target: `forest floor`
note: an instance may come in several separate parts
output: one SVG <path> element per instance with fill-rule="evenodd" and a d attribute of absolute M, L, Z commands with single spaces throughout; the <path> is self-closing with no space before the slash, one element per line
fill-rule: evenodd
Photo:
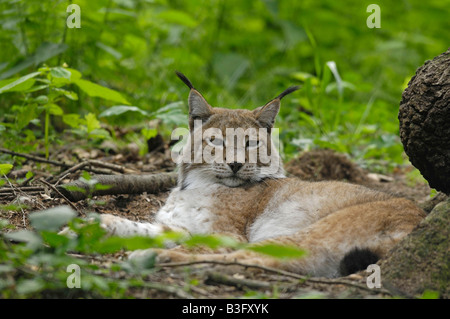
<path fill-rule="evenodd" d="M 132 289 L 128 292 L 130 296 L 138 298 L 237 298 L 245 297 L 260 298 L 377 298 L 392 297 L 396 294 L 386 289 L 369 289 L 366 284 L 368 273 L 362 272 L 341 278 L 333 279 L 299 277 L 294 274 L 277 272 L 273 270 L 232 265 L 198 264 L 196 265 L 174 265 L 170 267 L 156 267 L 152 273 L 146 275 L 145 281 L 156 284 L 150 288 Z M 430 197 L 430 189 L 425 181 L 419 179 L 412 182 L 408 174 L 413 167 L 398 169 L 388 176 L 377 175 L 369 178 L 368 173 L 355 165 L 343 155 L 328 151 L 323 150 L 304 153 L 301 157 L 286 164 L 287 173 L 292 176 L 297 176 L 307 180 L 341 180 L 362 184 L 368 187 L 408 198 L 419 204 L 426 202 Z M 143 174 L 174 171 L 175 167 L 170 157 L 170 150 L 166 147 L 153 146 L 155 150 L 144 156 L 139 156 L 135 146 L 129 147 L 124 151 L 109 153 L 96 149 L 92 151 L 78 148 L 73 145 L 64 145 L 52 159 L 57 161 L 70 162 L 94 159 L 123 166 Z M 92 201 L 82 200 L 74 204 L 82 218 L 88 212 L 107 213 L 142 222 L 151 221 L 154 215 L 167 199 L 168 191 L 156 194 L 103 196 L 92 199 L 103 202 L 93 204 Z M 47 192 L 28 196 L 33 200 L 28 202 L 28 208 L 23 211 L 0 211 L 0 218 L 8 219 L 10 223 L 16 226 L 16 230 L 30 229 L 27 214 L 34 211 L 67 204 L 66 200 L 59 198 L 52 198 L 48 189 Z M 8 176 L 17 180 L 29 170 L 34 172 L 36 181 L 40 178 L 58 174 L 60 169 L 52 165 L 27 160 L 21 171 L 12 171 Z M 84 256 L 91 261 L 103 267 L 126 259 L 126 251 L 114 254 L 106 255 Z M 59 181 L 63 183 L 75 180 L 80 176 L 80 170 Z M 0 205 L 11 204 L 12 198 L 0 197 Z M 44 186 L 36 182 L 36 186 Z"/>

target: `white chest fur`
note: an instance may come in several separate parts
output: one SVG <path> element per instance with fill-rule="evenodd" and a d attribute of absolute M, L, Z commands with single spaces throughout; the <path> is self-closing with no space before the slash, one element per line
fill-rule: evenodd
<path fill-rule="evenodd" d="M 185 229 L 192 234 L 204 234 L 211 233 L 215 215 L 211 212 L 212 202 L 214 199 L 214 194 L 217 190 L 215 186 L 201 188 L 180 190 L 179 187 L 174 189 L 169 196 L 164 206 L 160 209 L 156 215 L 156 222 L 172 227 Z"/>

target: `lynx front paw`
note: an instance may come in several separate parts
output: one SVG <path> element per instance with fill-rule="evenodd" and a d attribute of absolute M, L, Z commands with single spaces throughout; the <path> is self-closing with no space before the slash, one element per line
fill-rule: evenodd
<path fill-rule="evenodd" d="M 162 250 L 162 249 L 157 251 L 157 263 L 181 262 L 186 262 L 195 260 L 195 255 L 192 255 L 180 252 L 169 250 Z"/>
<path fill-rule="evenodd" d="M 148 235 L 144 232 L 146 227 L 143 224 L 136 222 L 120 217 L 108 214 L 101 214 L 100 217 L 100 225 L 109 235 L 113 236 L 126 237 L 142 235 Z"/>
<path fill-rule="evenodd" d="M 107 214 L 104 214 L 100 215 L 100 226 L 105 229 L 107 230 L 110 229 L 114 229 L 114 225 L 117 224 L 118 220 L 122 219 L 121 218 L 113 215 Z"/>

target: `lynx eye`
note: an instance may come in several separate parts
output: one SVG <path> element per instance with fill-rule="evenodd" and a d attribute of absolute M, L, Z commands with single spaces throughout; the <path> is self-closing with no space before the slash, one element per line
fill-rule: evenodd
<path fill-rule="evenodd" d="M 209 145 L 215 147 L 220 147 L 224 146 L 224 142 L 223 139 L 219 138 L 212 136 L 214 137 L 207 138 L 205 139 L 208 144 Z"/>
<path fill-rule="evenodd" d="M 254 149 L 259 147 L 260 145 L 259 141 L 257 140 L 248 140 L 246 143 L 246 149 Z"/>

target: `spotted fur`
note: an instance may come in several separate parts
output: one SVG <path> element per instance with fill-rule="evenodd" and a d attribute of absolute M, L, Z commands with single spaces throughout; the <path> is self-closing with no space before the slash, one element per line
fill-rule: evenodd
<path fill-rule="evenodd" d="M 226 260 L 270 266 L 310 275 L 332 277 L 339 276 L 339 264 L 346 254 L 356 248 L 367 249 L 382 257 L 415 227 L 426 214 L 409 200 L 398 198 L 360 186 L 341 182 L 309 182 L 285 177 L 280 157 L 270 137 L 270 132 L 279 109 L 281 98 L 295 90 L 290 88 L 265 105 L 252 111 L 246 110 L 216 108 L 209 105 L 186 77 L 178 75 L 190 87 L 189 102 L 189 125 L 191 134 L 187 144 L 193 153 L 193 135 L 197 132 L 205 133 L 211 127 L 225 132 L 226 128 L 268 128 L 268 138 L 258 136 L 259 143 L 265 144 L 276 163 L 275 169 L 264 173 L 265 164 L 258 159 L 257 163 L 249 163 L 247 150 L 244 161 L 226 160 L 222 163 L 207 163 L 203 161 L 196 163 L 179 163 L 178 186 L 172 190 L 164 206 L 157 212 L 154 223 L 135 223 L 117 216 L 101 215 L 102 226 L 111 233 L 121 236 L 141 235 L 154 236 L 170 229 L 192 234 L 225 234 L 244 242 L 285 244 L 298 246 L 308 252 L 306 257 L 287 261 L 271 258 L 246 250 L 223 253 L 192 254 L 179 247 L 158 252 L 160 260 L 182 261 L 187 260 Z M 145 255 L 148 251 L 137 251 L 132 256 Z M 210 140 L 202 139 L 201 146 L 205 147 Z M 196 119 L 201 126 L 194 126 Z M 246 144 L 246 139 L 237 142 Z M 223 149 L 228 148 L 224 141 Z"/>

